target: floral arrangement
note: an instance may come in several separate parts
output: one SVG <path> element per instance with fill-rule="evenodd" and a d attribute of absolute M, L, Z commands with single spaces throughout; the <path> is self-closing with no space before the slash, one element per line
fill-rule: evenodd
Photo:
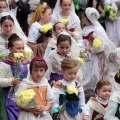
<path fill-rule="evenodd" d="M 71 86 L 67 86 L 62 83 L 59 81 L 58 81 L 54 83 L 54 86 L 58 88 L 60 88 L 65 90 L 65 93 L 60 95 L 62 96 L 60 97 L 64 98 L 62 105 L 61 105 L 52 111 L 54 113 L 58 113 L 59 112 L 58 116 L 56 117 L 59 118 L 60 116 L 60 115 L 65 107 L 67 107 L 66 104 L 68 105 L 68 102 L 70 106 L 72 101 L 72 105 L 74 101 L 75 103 L 76 101 L 79 102 L 78 91 L 76 88 L 77 87 Z"/>
<path fill-rule="evenodd" d="M 101 14 L 99 20 L 102 21 L 106 19 L 112 21 L 114 21 L 117 17 L 117 13 L 113 7 L 111 6 L 105 6 L 104 9 L 104 14 Z"/>
<path fill-rule="evenodd" d="M 46 24 L 42 26 L 39 30 L 40 33 L 44 36 L 48 38 L 52 36 L 52 30 L 53 26 L 50 24 Z"/>
<path fill-rule="evenodd" d="M 90 61 L 90 55 L 91 55 L 87 50 L 86 52 L 84 48 L 82 48 L 80 49 L 80 53 L 79 57 L 83 59 L 84 59 L 85 63 L 86 62 Z"/>
<path fill-rule="evenodd" d="M 25 108 L 37 108 L 38 106 L 34 99 L 35 93 L 33 89 L 30 89 L 20 92 L 18 96 L 17 95 L 16 104 L 19 106 Z"/>
<path fill-rule="evenodd" d="M 27 47 L 25 47 L 24 53 L 24 57 L 29 60 L 31 60 L 31 59 L 33 55 L 33 53 L 31 49 Z"/>
<path fill-rule="evenodd" d="M 79 57 L 77 58 L 79 65 L 80 63 L 80 67 L 81 66 L 85 65 L 84 59 Z"/>
<path fill-rule="evenodd" d="M 93 41 L 92 45 L 94 49 L 98 50 L 102 48 L 103 45 L 100 39 L 99 38 L 95 38 Z"/>
<path fill-rule="evenodd" d="M 66 25 L 69 23 L 69 19 L 62 19 L 60 22 Z"/>

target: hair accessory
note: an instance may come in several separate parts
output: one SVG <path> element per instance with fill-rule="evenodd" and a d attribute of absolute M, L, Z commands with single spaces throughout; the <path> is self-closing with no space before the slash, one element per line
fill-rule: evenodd
<path fill-rule="evenodd" d="M 41 62 L 45 63 L 46 66 L 45 71 L 47 71 L 48 67 L 44 59 L 39 57 L 34 57 L 36 58 L 33 58 L 30 64 L 30 70 L 32 70 L 32 68 L 33 64 L 37 61 L 41 61 Z"/>

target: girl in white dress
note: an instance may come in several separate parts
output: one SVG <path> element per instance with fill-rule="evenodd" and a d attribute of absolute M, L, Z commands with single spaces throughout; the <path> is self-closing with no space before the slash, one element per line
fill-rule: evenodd
<path fill-rule="evenodd" d="M 67 87 L 68 86 L 72 86 L 76 88 L 78 92 L 78 101 L 77 99 L 74 99 L 74 102 L 72 101 L 73 99 L 69 99 L 69 101 L 66 97 L 67 101 L 65 104 L 65 107 L 67 108 L 62 108 L 62 110 L 61 110 L 59 115 L 60 119 L 61 120 L 89 120 L 89 108 L 86 106 L 85 101 L 84 93 L 83 89 L 82 84 L 77 81 L 76 78 L 77 72 L 79 67 L 79 63 L 78 61 L 71 58 L 67 58 L 63 60 L 61 64 L 62 73 L 63 75 L 63 79 L 60 80 L 54 83 L 54 87 L 53 85 L 52 89 L 54 93 L 55 98 L 55 102 L 52 107 L 53 111 L 54 112 L 56 108 L 57 108 L 61 105 L 64 104 L 65 99 L 61 96 L 65 93 L 66 89 L 62 88 L 61 84 L 62 85 Z M 75 98 L 75 96 L 73 97 Z M 71 93 L 72 95 L 72 92 Z"/>
<path fill-rule="evenodd" d="M 57 0 L 57 2 L 53 11 L 53 13 L 52 17 L 51 22 L 54 24 L 61 21 L 63 19 L 69 19 L 69 24 L 68 22 L 67 28 L 69 33 L 73 38 L 77 40 L 81 39 L 81 27 L 79 17 L 76 15 L 75 10 L 73 3 L 73 1 L 71 0 Z"/>
<path fill-rule="evenodd" d="M 51 110 L 52 104 L 54 101 L 54 95 L 49 84 L 47 79 L 44 76 L 45 72 L 47 69 L 47 65 L 43 59 L 39 57 L 35 57 L 31 62 L 30 65 L 30 75 L 25 79 L 21 82 L 19 87 L 18 90 L 15 95 L 16 96 L 16 100 L 20 92 L 24 91 L 28 89 L 33 89 L 36 94 L 35 95 L 35 99 L 38 106 L 37 108 L 22 108 L 18 117 L 18 120 L 52 120 L 51 116 L 50 116 L 49 112 L 50 108 Z"/>
<path fill-rule="evenodd" d="M 47 38 L 44 39 L 42 35 L 41 35 L 39 31 L 42 25 L 44 25 L 50 22 L 51 17 L 52 13 L 52 11 L 50 7 L 46 5 L 48 4 L 47 3 L 43 3 L 42 5 L 37 8 L 33 16 L 31 21 L 30 26 L 28 37 L 28 45 L 30 46 L 34 53 L 34 56 L 39 56 L 43 58 L 45 51 L 46 48 L 48 43 L 49 42 Z"/>
<path fill-rule="evenodd" d="M 90 116 L 91 120 L 105 120 L 103 119 L 107 106 L 108 106 L 108 102 L 111 94 L 112 88 L 112 87 L 111 83 L 107 80 L 101 80 L 97 83 L 95 91 L 96 93 L 96 97 L 91 97 L 87 104 L 89 106 L 90 110 Z"/>
<path fill-rule="evenodd" d="M 112 94 L 109 101 L 108 106 L 105 113 L 104 120 L 120 120 L 120 71 L 115 75 L 114 80 L 114 81 L 116 88 L 116 89 Z"/>

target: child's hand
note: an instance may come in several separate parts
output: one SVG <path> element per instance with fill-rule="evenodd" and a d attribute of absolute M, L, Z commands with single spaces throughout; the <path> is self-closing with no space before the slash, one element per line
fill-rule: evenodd
<path fill-rule="evenodd" d="M 88 115 L 84 115 L 83 118 L 83 120 L 89 120 L 89 116 Z"/>
<path fill-rule="evenodd" d="M 41 106 L 40 108 L 41 112 L 47 111 L 48 109 L 48 107 L 46 106 Z"/>
<path fill-rule="evenodd" d="M 11 85 L 16 86 L 17 86 L 21 83 L 20 82 L 19 78 L 13 78 L 11 82 Z"/>

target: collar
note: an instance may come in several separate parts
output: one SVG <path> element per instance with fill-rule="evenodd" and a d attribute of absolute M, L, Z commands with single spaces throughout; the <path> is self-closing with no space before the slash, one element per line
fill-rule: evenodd
<path fill-rule="evenodd" d="M 104 105 L 108 104 L 108 100 L 105 100 L 101 98 L 97 95 L 96 99 L 102 104 Z"/>

